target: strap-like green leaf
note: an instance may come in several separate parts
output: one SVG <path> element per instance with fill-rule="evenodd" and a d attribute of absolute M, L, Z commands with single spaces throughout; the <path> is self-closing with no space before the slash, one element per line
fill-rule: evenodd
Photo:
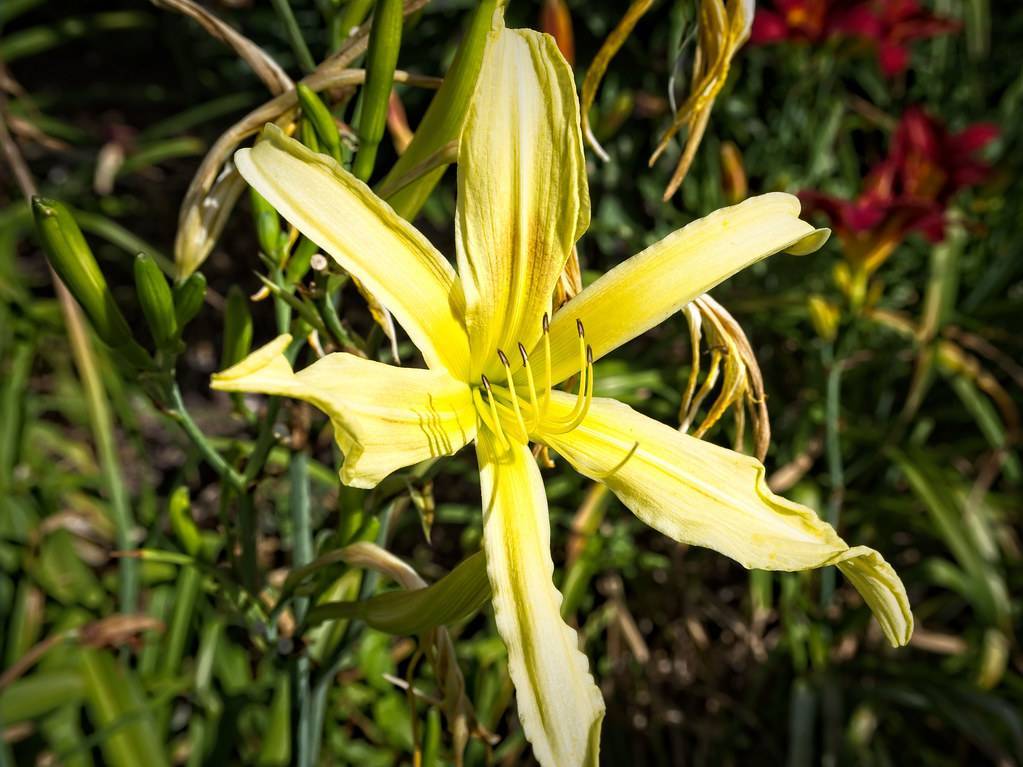
<path fill-rule="evenodd" d="M 468 617 L 481 608 L 490 598 L 490 587 L 486 572 L 486 561 L 481 551 L 466 559 L 446 576 L 426 588 L 386 593 L 360 602 L 331 602 L 318 605 L 309 612 L 308 623 L 314 625 L 327 620 L 350 618 L 360 618 L 373 628 L 392 634 L 419 634 L 440 626 L 455 623 Z"/>

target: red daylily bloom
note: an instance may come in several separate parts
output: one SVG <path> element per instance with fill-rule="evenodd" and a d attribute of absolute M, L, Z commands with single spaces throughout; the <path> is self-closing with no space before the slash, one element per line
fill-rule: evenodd
<path fill-rule="evenodd" d="M 824 39 L 830 31 L 828 22 L 832 3 L 827 0 L 774 0 L 770 9 L 762 5 L 758 6 L 751 31 L 750 41 L 754 44 L 762 44 L 790 40 L 800 40 L 812 42 L 818 42 Z"/>
<path fill-rule="evenodd" d="M 893 76 L 905 70 L 909 59 L 908 43 L 916 39 L 923 39 L 955 31 L 961 26 L 957 21 L 937 16 L 921 6 L 916 0 L 885 0 L 873 3 L 878 24 L 877 34 L 872 39 L 877 49 L 878 60 L 883 72 L 888 76 Z"/>
<path fill-rule="evenodd" d="M 859 196 L 851 201 L 812 191 L 801 193 L 803 204 L 827 214 L 851 257 L 861 256 L 870 263 L 880 263 L 890 250 L 911 231 L 919 231 L 933 243 L 943 239 L 945 231 L 945 211 L 955 194 L 962 189 L 983 182 L 991 168 L 975 154 L 999 135 L 998 127 L 990 123 L 975 124 L 958 133 L 950 133 L 940 121 L 914 105 L 905 112 L 894 135 L 888 155 L 869 172 Z"/>
<path fill-rule="evenodd" d="M 750 38 L 755 45 L 794 39 L 816 44 L 830 37 L 855 39 L 868 42 L 875 49 L 882 71 L 889 77 L 905 70 L 909 60 L 908 44 L 912 41 L 953 31 L 959 28 L 958 22 L 935 15 L 914 0 L 773 0 L 769 7 L 758 7 Z"/>

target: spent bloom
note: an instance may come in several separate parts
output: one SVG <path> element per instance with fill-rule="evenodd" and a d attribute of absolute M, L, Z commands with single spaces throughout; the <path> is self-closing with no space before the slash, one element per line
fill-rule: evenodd
<path fill-rule="evenodd" d="M 414 228 L 331 158 L 312 152 L 270 125 L 253 148 L 236 153 L 237 169 L 281 214 L 367 287 L 392 313 L 425 358 L 426 369 L 401 368 L 343 353 L 330 354 L 296 373 L 283 353 L 291 339 L 284 335 L 213 378 L 216 389 L 277 394 L 305 400 L 329 415 L 344 458 L 341 480 L 366 489 L 398 469 L 475 444 L 481 480 L 485 560 L 498 630 L 506 645 L 521 723 L 540 763 L 546 767 L 596 765 L 604 706 L 575 633 L 560 617 L 561 595 L 554 586 L 547 501 L 542 477 L 529 443 L 550 448 L 585 476 L 605 484 L 642 520 L 678 541 L 713 548 L 752 568 L 799 570 L 836 564 L 863 596 L 894 646 L 908 642 L 913 622 L 902 581 L 876 551 L 850 547 L 810 509 L 772 494 L 764 482 L 764 467 L 755 459 L 705 442 L 641 415 L 620 402 L 594 396 L 594 361 L 659 323 L 727 277 L 774 252 L 809 253 L 828 236 L 799 219 L 799 202 L 787 194 L 769 194 L 726 208 L 673 233 L 604 275 L 552 313 L 552 295 L 566 261 L 589 222 L 590 210 L 578 106 L 571 70 L 550 37 L 495 22 L 459 145 L 455 268 Z M 555 388 L 575 376 L 579 380 L 573 392 Z"/>

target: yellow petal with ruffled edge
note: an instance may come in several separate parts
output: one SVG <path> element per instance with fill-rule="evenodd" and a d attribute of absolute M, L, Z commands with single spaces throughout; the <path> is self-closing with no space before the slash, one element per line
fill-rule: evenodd
<path fill-rule="evenodd" d="M 513 355 L 519 342 L 529 348 L 541 336 L 543 312 L 550 312 L 552 293 L 567 259 L 589 220 L 589 200 L 573 73 L 551 37 L 530 30 L 502 28 L 491 35 L 474 96 L 460 140 L 458 163 L 458 202 L 456 240 L 459 271 L 467 303 L 467 322 L 473 354 L 473 377 L 502 370 L 495 356 L 497 348 Z"/>
<path fill-rule="evenodd" d="M 580 427 L 563 435 L 539 435 L 582 474 L 605 483 L 641 520 L 677 541 L 715 549 L 748 568 L 795 571 L 835 564 L 846 574 L 874 612 L 889 641 L 896 647 L 908 643 L 914 622 L 905 590 L 894 570 L 876 551 L 863 547 L 850 548 L 813 510 L 773 494 L 766 485 L 763 465 L 751 457 L 696 439 L 640 414 L 612 399 L 595 399 Z M 557 391 L 552 401 L 552 415 L 565 417 L 575 399 Z"/>
<path fill-rule="evenodd" d="M 466 380 L 469 364 L 468 338 L 464 325 L 464 298 L 453 268 L 426 238 L 330 157 L 313 151 L 285 135 L 280 129 L 269 123 L 253 148 L 238 150 L 234 159 L 240 173 L 282 216 L 331 255 L 341 267 L 357 278 L 395 317 L 422 353 L 430 369 L 447 369 L 454 377 Z"/>
<path fill-rule="evenodd" d="M 371 488 L 393 471 L 427 459 L 452 454 L 476 436 L 476 417 L 469 387 L 442 371 L 396 367 L 342 353 L 330 354 L 295 374 L 284 353 L 292 338 L 286 334 L 249 355 L 238 364 L 213 376 L 211 387 L 219 390 L 284 395 L 308 402 L 331 416 L 337 444 L 346 457 L 340 472 L 342 482 L 353 487 Z"/>
<path fill-rule="evenodd" d="M 717 211 L 678 230 L 604 274 L 561 308 L 550 324 L 553 378 L 556 383 L 578 371 L 576 320 L 581 320 L 596 359 L 660 323 L 690 301 L 739 271 L 777 252 L 784 251 L 800 255 L 814 251 L 826 241 L 829 230 L 816 229 L 799 219 L 800 203 L 796 197 L 783 193 L 769 193 Z"/>
<path fill-rule="evenodd" d="M 562 596 L 554 586 L 547 501 L 540 471 L 527 445 L 514 442 L 508 450 L 496 444 L 488 432 L 481 432 L 477 442 L 484 515 L 484 546 L 498 630 L 508 650 L 509 671 L 516 690 L 519 718 L 539 763 L 545 767 L 595 767 L 598 763 L 600 728 L 605 706 L 590 674 L 586 656 L 579 650 L 576 632 L 564 623 L 560 614 Z"/>

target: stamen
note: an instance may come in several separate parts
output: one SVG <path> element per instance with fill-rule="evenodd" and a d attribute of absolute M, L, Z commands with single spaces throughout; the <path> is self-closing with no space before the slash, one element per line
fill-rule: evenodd
<path fill-rule="evenodd" d="M 581 338 L 581 343 L 583 347 L 580 367 L 582 371 L 576 403 L 571 413 L 566 421 L 557 421 L 545 425 L 545 431 L 555 434 L 565 433 L 571 431 L 579 426 L 585 418 L 592 401 L 594 381 L 592 348 L 585 344 L 585 340 Z"/>
<path fill-rule="evenodd" d="M 540 412 L 538 416 L 538 420 L 543 420 L 546 416 L 550 400 L 552 385 L 551 354 L 550 344 L 549 321 L 548 314 L 545 312 L 542 319 L 543 337 L 545 364 L 545 383 L 544 388 L 543 401 Z"/>
<path fill-rule="evenodd" d="M 519 403 L 519 398 L 516 391 L 508 358 L 502 350 L 498 349 L 497 354 L 504 368 L 513 410 L 515 417 L 524 434 L 528 437 L 530 431 L 527 427 L 522 415 Z"/>
<path fill-rule="evenodd" d="M 498 412 L 495 397 L 490 383 L 485 374 L 481 375 L 482 382 L 487 392 L 487 396 L 490 410 L 494 423 L 492 427 L 506 449 L 511 449 L 511 444 L 504 432 Z"/>
<path fill-rule="evenodd" d="M 518 348 L 526 374 L 530 406 L 532 415 L 530 421 L 530 428 L 527 433 L 534 431 L 538 426 L 541 420 L 541 415 L 537 400 L 535 388 L 534 377 L 529 363 L 528 354 L 523 344 L 519 341 Z"/>

